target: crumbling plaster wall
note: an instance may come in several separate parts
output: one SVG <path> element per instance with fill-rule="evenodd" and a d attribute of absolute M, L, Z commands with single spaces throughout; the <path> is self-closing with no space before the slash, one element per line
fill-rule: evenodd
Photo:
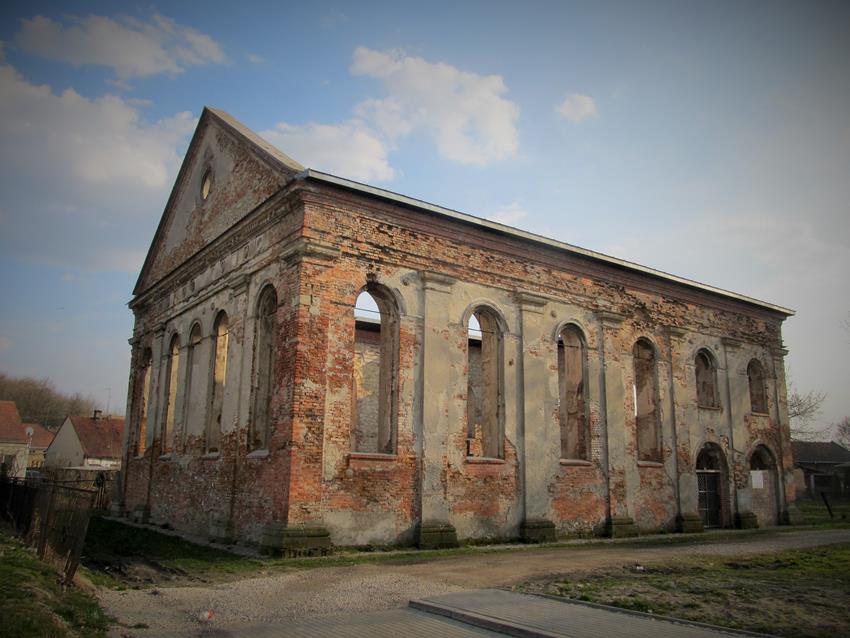
<path fill-rule="evenodd" d="M 310 192 L 307 217 L 310 232 L 360 261 L 367 272 L 414 267 L 406 286 L 418 286 L 424 314 L 415 318 L 422 321 L 422 520 L 451 521 L 461 537 L 514 536 L 522 518 L 549 518 L 565 533 L 598 531 L 608 516 L 628 516 L 644 529 L 672 528 L 677 512 L 696 512 L 695 459 L 705 442 L 718 442 L 739 474 L 746 474 L 742 453 L 730 451 L 730 428 L 742 430 L 734 441 L 752 440 L 747 407 L 729 405 L 725 363 L 717 367 L 719 409 L 697 409 L 692 350 L 686 352 L 674 342 L 682 339 L 710 348 L 719 361 L 725 361 L 724 341 L 744 344 L 765 359 L 779 343 L 779 321 L 684 300 L 581 275 L 566 268 L 547 268 L 531 259 L 516 259 L 495 247 L 469 246 L 462 230 L 445 231 L 435 222 L 409 218 L 391 220 L 383 205 L 354 198 L 345 203 Z M 505 339 L 506 451 L 504 462 L 476 464 L 465 458 L 465 379 L 466 327 L 463 313 L 480 301 L 487 301 L 504 316 L 510 328 Z M 587 463 L 559 459 L 557 408 L 557 328 L 568 320 L 580 325 L 588 341 L 588 375 L 591 428 L 591 461 Z M 655 344 L 662 459 L 660 463 L 637 462 L 634 411 L 631 390 L 633 371 L 631 348 L 640 336 Z M 748 401 L 745 360 L 739 357 L 744 373 L 728 380 L 742 400 Z M 774 431 L 775 446 L 781 443 L 774 424 L 764 426 Z M 336 510 L 330 517 L 348 516 Z"/>
<path fill-rule="evenodd" d="M 294 314 L 298 304 L 297 263 L 286 256 L 298 242 L 302 213 L 288 202 L 271 201 L 253 217 L 251 226 L 234 228 L 179 269 L 171 277 L 135 302 L 136 322 L 133 341 L 133 366 L 138 365 L 140 354 L 147 346 L 153 350 L 151 398 L 147 413 L 146 450 L 141 457 L 131 455 L 133 430 L 128 435 L 124 509 L 128 511 L 144 510 L 151 520 L 195 533 L 219 537 L 237 536 L 258 541 L 264 524 L 286 519 L 288 491 L 289 443 L 287 432 L 291 403 L 293 344 L 287 337 L 294 334 Z M 275 375 L 278 381 L 270 403 L 275 425 L 267 451 L 247 450 L 247 430 L 250 425 L 253 348 L 258 296 L 266 284 L 274 285 L 279 301 L 277 324 L 280 334 Z M 220 452 L 209 454 L 205 448 L 209 414 L 213 325 L 219 312 L 226 311 L 229 321 L 227 375 L 223 399 Z M 180 339 L 180 365 L 175 409 L 174 444 L 170 454 L 162 455 L 161 431 L 167 397 L 166 371 L 169 342 L 175 333 Z M 191 393 L 187 395 L 189 333 L 197 323 L 203 336 L 192 355 Z M 131 374 L 131 396 L 137 396 Z M 127 414 L 137 414 L 132 406 Z"/>
<path fill-rule="evenodd" d="M 550 519 L 562 534 L 599 532 L 611 517 L 631 517 L 642 529 L 672 528 L 679 513 L 696 511 L 695 459 L 704 444 L 718 443 L 733 470 L 729 498 L 735 510 L 752 507 L 747 454 L 761 442 L 773 450 L 779 467 L 778 510 L 793 496 L 779 319 L 665 289 L 663 285 L 605 271 L 595 264 L 542 247 L 532 252 L 521 242 L 323 186 L 299 185 L 246 218 L 134 302 L 133 367 L 145 347 L 153 348 L 152 399 L 148 415 L 146 453 L 126 462 L 125 510 L 148 507 L 151 519 L 186 531 L 258 541 L 267 523 L 326 526 L 337 544 L 413 542 L 419 522 L 451 522 L 461 539 L 516 538 L 523 520 Z M 389 290 L 400 310 L 395 454 L 355 453 L 351 436 L 355 301 L 367 281 Z M 495 310 L 503 324 L 504 459 L 466 458 L 467 317 L 481 303 Z M 587 387 L 590 439 L 589 460 L 561 459 L 558 413 L 557 338 L 566 322 L 579 326 L 587 342 Z M 256 300 L 266 282 L 275 286 L 280 304 L 269 450 L 248 451 Z M 655 346 L 661 462 L 637 462 L 632 349 L 637 338 L 646 338 Z M 173 333 L 180 334 L 182 364 L 191 327 L 197 320 L 203 328 L 190 397 L 178 386 L 174 433 L 183 440 L 163 459 L 157 452 L 165 395 L 166 348 Z M 229 313 L 231 331 L 221 453 L 204 455 L 212 325 L 219 310 Z M 719 409 L 697 408 L 693 359 L 699 347 L 709 348 L 717 362 Z M 746 366 L 756 356 L 771 370 L 769 415 L 750 415 Z"/>

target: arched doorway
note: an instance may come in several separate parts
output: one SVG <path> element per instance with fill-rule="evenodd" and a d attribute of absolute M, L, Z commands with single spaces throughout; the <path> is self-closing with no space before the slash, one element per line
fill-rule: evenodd
<path fill-rule="evenodd" d="M 716 444 L 706 444 L 701 451 L 697 458 L 696 469 L 698 492 L 698 507 L 704 528 L 718 528 L 726 526 L 728 515 L 725 495 L 727 482 L 725 458 L 722 451 Z"/>
<path fill-rule="evenodd" d="M 752 510 L 756 514 L 760 528 L 761 527 L 778 525 L 778 503 L 777 466 L 772 452 L 764 445 L 757 445 L 750 458 L 750 486 L 752 497 Z"/>

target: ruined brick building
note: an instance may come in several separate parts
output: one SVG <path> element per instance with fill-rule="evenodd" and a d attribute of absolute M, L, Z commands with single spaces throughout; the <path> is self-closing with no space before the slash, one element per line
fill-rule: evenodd
<path fill-rule="evenodd" d="M 204 110 L 129 304 L 135 315 L 121 512 L 192 533 L 280 547 L 411 543 L 434 547 L 468 539 L 525 538 L 533 541 L 564 534 L 619 533 L 660 529 L 694 531 L 709 526 L 774 524 L 792 519 L 794 500 L 781 327 L 790 310 L 301 166 L 221 111 Z"/>

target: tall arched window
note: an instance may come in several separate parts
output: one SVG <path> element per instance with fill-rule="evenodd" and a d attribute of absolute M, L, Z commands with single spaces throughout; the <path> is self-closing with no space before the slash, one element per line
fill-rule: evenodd
<path fill-rule="evenodd" d="M 747 371 L 751 408 L 752 413 L 766 414 L 768 411 L 764 369 L 761 363 L 758 359 L 753 359 L 748 363 Z"/>
<path fill-rule="evenodd" d="M 198 353 L 198 348 L 202 339 L 201 327 L 196 322 L 191 329 L 186 351 L 184 401 L 182 424 L 182 439 L 184 446 L 187 441 L 192 405 L 196 405 L 197 401 L 193 394 L 195 381 L 202 372 L 199 368 L 200 364 Z"/>
<path fill-rule="evenodd" d="M 715 408 L 719 406 L 717 387 L 717 376 L 713 358 L 708 351 L 701 348 L 696 355 L 695 360 L 695 372 L 698 406 L 708 408 Z"/>
<path fill-rule="evenodd" d="M 254 361 L 254 386 L 253 409 L 249 446 L 251 450 L 267 449 L 271 419 L 270 410 L 271 391 L 274 386 L 273 372 L 274 354 L 276 343 L 277 328 L 276 324 L 277 296 L 274 288 L 270 285 L 265 287 L 259 297 L 256 317 Z"/>
<path fill-rule="evenodd" d="M 503 333 L 497 314 L 491 308 L 479 307 L 471 314 L 468 325 L 468 350 L 467 453 L 471 456 L 482 456 L 490 458 L 504 458 L 503 431 L 504 399 L 504 374 Z"/>
<path fill-rule="evenodd" d="M 140 455 L 144 454 L 147 444 L 146 436 L 147 432 L 146 428 L 151 387 L 152 352 L 150 348 L 145 348 L 142 355 L 141 364 L 137 373 L 137 394 L 135 454 Z"/>
<path fill-rule="evenodd" d="M 696 471 L 698 495 L 698 508 L 704 527 L 709 528 L 723 527 L 727 524 L 729 516 L 728 509 L 727 484 L 728 480 L 725 457 L 720 447 L 713 443 L 707 443 L 698 455 L 696 465 Z"/>
<path fill-rule="evenodd" d="M 561 458 L 589 460 L 589 438 L 586 394 L 586 376 L 587 356 L 585 339 L 577 326 L 568 324 L 560 333 L 558 343 L 559 401 L 559 411 L 561 442 Z"/>
<path fill-rule="evenodd" d="M 634 377 L 633 393 L 637 435 L 638 459 L 649 461 L 661 461 L 660 428 L 657 406 L 656 369 L 655 350 L 651 343 L 645 339 L 639 339 L 633 347 Z"/>
<path fill-rule="evenodd" d="M 399 313 L 397 305 L 390 291 L 378 284 L 370 284 L 361 292 L 356 301 L 354 310 L 355 328 L 352 394 L 353 427 L 352 448 L 356 452 L 395 454 L 397 445 L 397 409 Z"/>
<path fill-rule="evenodd" d="M 179 369 L 180 350 L 179 337 L 175 334 L 171 340 L 167 356 L 166 373 L 165 404 L 163 418 L 163 429 L 161 439 L 162 453 L 168 453 L 172 451 L 174 434 L 175 410 Z"/>
<path fill-rule="evenodd" d="M 218 315 L 215 322 L 213 333 L 212 364 L 210 390 L 210 409 L 207 426 L 206 447 L 206 452 L 219 452 L 222 429 L 222 411 L 226 377 L 229 331 L 228 318 L 226 313 L 222 310 Z"/>

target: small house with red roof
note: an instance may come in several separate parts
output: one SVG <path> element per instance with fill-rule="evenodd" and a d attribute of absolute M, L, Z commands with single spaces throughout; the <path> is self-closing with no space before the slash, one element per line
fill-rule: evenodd
<path fill-rule="evenodd" d="M 57 468 L 66 467 L 88 469 L 119 469 L 121 465 L 122 439 L 124 424 L 123 417 L 102 416 L 102 412 L 96 409 L 91 417 L 68 416 L 45 452 L 45 468 Z"/>
<path fill-rule="evenodd" d="M 46 451 L 56 434 L 38 423 L 30 423 L 22 425 L 29 442 L 29 457 L 27 469 L 32 470 L 36 470 L 42 467 L 44 463 Z"/>
<path fill-rule="evenodd" d="M 0 401 L 0 477 L 25 478 L 29 451 L 27 438 L 15 401 Z"/>

